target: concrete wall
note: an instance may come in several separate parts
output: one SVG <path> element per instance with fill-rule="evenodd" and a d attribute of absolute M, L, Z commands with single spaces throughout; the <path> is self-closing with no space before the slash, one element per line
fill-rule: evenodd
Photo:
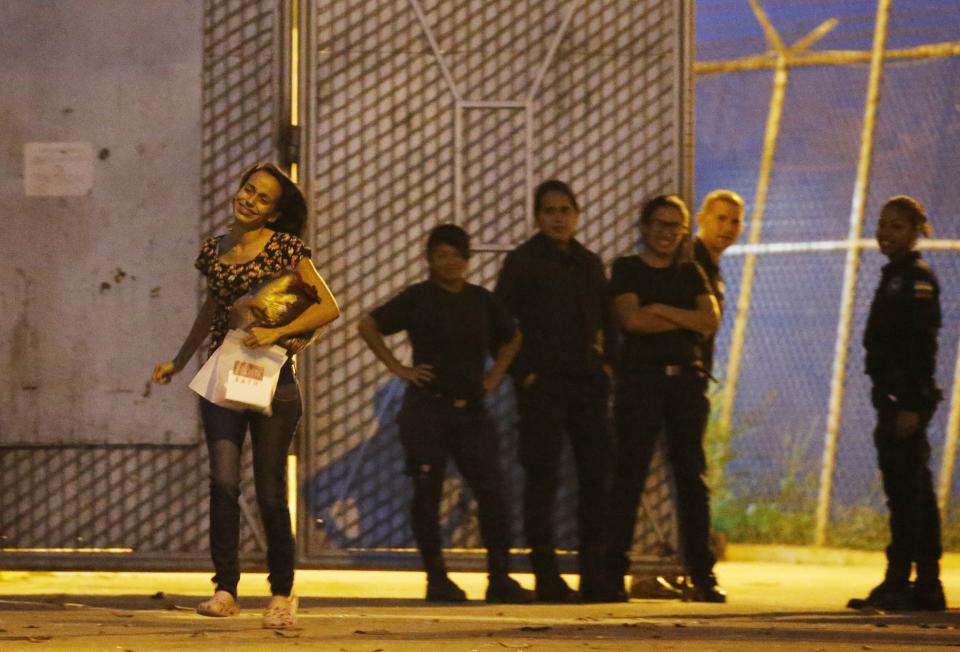
<path fill-rule="evenodd" d="M 147 384 L 154 362 L 173 357 L 196 312 L 197 275 L 191 266 L 197 250 L 200 195 L 202 3 L 190 0 L 4 0 L 0 23 L 3 91 L 0 95 L 0 192 L 4 207 L 0 257 L 0 445 L 68 443 L 186 443 L 198 440 L 195 403 L 186 386 L 191 368 L 175 386 L 153 389 Z M 83 195 L 57 196 L 56 183 L 45 188 L 54 196 L 27 196 L 24 175 L 26 143 L 79 142 L 92 153 L 92 186 Z"/>

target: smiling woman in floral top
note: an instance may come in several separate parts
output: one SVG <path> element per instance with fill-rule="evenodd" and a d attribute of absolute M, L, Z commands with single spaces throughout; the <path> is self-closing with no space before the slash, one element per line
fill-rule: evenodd
<path fill-rule="evenodd" d="M 312 263 L 310 250 L 300 239 L 308 214 L 303 194 L 293 181 L 273 164 L 257 164 L 243 174 L 233 201 L 233 220 L 227 234 L 204 240 L 195 266 L 208 278 L 207 296 L 182 347 L 174 359 L 155 365 L 153 380 L 164 385 L 185 366 L 209 334 L 211 352 L 221 344 L 229 327 L 229 315 L 232 304 L 261 282 L 293 268 L 316 300 L 296 318 L 280 328 L 251 327 L 244 342 L 249 347 L 269 346 L 288 336 L 313 331 L 335 320 L 340 313 L 337 303 Z M 287 503 L 285 466 L 287 453 L 302 411 L 292 356 L 282 369 L 270 416 L 251 411 L 240 412 L 221 407 L 201 398 L 201 412 L 209 452 L 211 479 L 210 510 L 210 543 L 216 589 L 213 596 L 196 607 L 199 614 L 210 616 L 233 616 L 240 610 L 237 602 L 239 529 L 239 488 L 241 449 L 248 427 L 252 438 L 256 492 L 268 545 L 267 560 L 272 597 L 263 621 L 264 628 L 282 628 L 294 625 L 296 601 L 292 593 L 294 570 L 294 542 Z"/>

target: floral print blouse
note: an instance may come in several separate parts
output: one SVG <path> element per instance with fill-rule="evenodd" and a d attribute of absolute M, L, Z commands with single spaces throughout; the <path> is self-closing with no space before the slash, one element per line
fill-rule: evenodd
<path fill-rule="evenodd" d="M 281 232 L 274 232 L 261 252 L 250 261 L 234 264 L 222 263 L 219 259 L 219 247 L 223 236 L 205 238 L 194 266 L 207 277 L 208 289 L 216 300 L 217 306 L 211 328 L 211 343 L 209 349 L 211 353 L 221 344 L 229 328 L 229 311 L 233 302 L 263 280 L 274 276 L 282 270 L 295 266 L 304 258 L 311 258 L 311 251 L 298 236 Z"/>

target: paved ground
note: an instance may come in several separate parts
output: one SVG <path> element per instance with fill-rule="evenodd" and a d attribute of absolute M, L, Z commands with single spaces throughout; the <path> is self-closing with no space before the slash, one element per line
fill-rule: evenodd
<path fill-rule="evenodd" d="M 302 598 L 298 628 L 277 634 L 260 628 L 260 612 L 267 600 L 263 574 L 246 574 L 240 586 L 242 613 L 233 619 L 210 619 L 195 615 L 193 607 L 208 591 L 207 575 L 182 573 L 78 573 L 0 572 L 0 650 L 140 651 L 159 650 L 260 650 L 289 649 L 364 652 L 528 650 L 532 652 L 579 650 L 775 651 L 960 650 L 960 609 L 940 614 L 892 614 L 855 612 L 844 608 L 847 598 L 862 595 L 877 581 L 880 568 L 875 565 L 817 565 L 808 563 L 732 561 L 721 564 L 717 573 L 732 597 L 726 606 L 648 600 L 609 605 L 578 605 L 488 606 L 481 601 L 486 579 L 480 574 L 453 574 L 472 600 L 465 606 L 428 607 L 420 600 L 424 581 L 419 573 L 358 571 L 299 571 L 296 586 Z M 960 564 L 944 571 L 949 603 L 960 606 Z M 520 574 L 519 579 L 529 586 L 533 578 Z"/>

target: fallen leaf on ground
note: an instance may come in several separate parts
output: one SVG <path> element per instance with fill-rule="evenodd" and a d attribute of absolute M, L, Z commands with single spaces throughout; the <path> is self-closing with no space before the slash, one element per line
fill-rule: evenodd
<path fill-rule="evenodd" d="M 194 611 L 194 608 L 182 606 L 171 603 L 166 605 L 165 609 L 171 611 L 179 610 L 180 611 Z"/>

